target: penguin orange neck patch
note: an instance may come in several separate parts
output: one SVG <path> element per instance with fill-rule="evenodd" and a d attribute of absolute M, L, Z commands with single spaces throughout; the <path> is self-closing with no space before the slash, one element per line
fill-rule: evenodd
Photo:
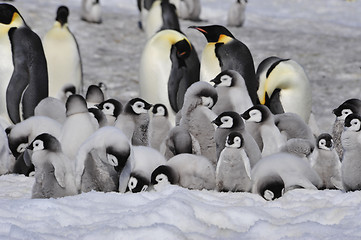
<path fill-rule="evenodd" d="M 226 35 L 222 34 L 220 34 L 218 41 L 218 42 L 227 43 L 231 41 L 232 40 L 234 39 Z"/>

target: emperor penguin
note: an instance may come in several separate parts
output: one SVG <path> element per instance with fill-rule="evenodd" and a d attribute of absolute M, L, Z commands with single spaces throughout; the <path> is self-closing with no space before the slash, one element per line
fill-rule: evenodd
<path fill-rule="evenodd" d="M 251 99 L 246 86 L 245 81 L 241 75 L 237 71 L 233 70 L 225 70 L 220 73 L 213 79 L 210 82 L 214 83 L 214 87 L 216 88 L 218 96 L 218 101 L 212 109 L 217 115 L 221 114 L 222 112 L 229 111 L 233 111 L 238 113 L 242 113 L 248 109 L 253 106 Z"/>
<path fill-rule="evenodd" d="M 178 17 L 182 19 L 196 21 L 201 21 L 200 17 L 201 9 L 201 1 L 199 0 L 170 0 L 171 4 L 172 3 L 176 6 L 177 12 Z"/>
<path fill-rule="evenodd" d="M 216 116 L 214 112 L 210 109 L 216 104 L 218 98 L 216 90 L 209 83 L 205 82 L 196 82 L 190 86 L 187 90 L 185 94 L 185 100 L 183 106 L 181 110 L 181 117 L 179 126 L 185 129 L 198 141 L 200 148 L 201 155 L 205 156 L 207 158 L 216 166 L 217 159 L 216 156 L 216 143 L 214 137 L 214 133 L 215 129 L 212 123 Z"/>
<path fill-rule="evenodd" d="M 75 179 L 74 172 L 75 168 L 74 161 L 70 160 L 67 156 L 63 154 L 60 143 L 57 138 L 47 133 L 43 133 L 36 137 L 31 144 L 27 147 L 27 151 L 31 150 L 31 160 L 35 167 L 35 181 L 32 190 L 32 198 L 56 198 L 75 195 L 78 193 L 75 183 Z"/>
<path fill-rule="evenodd" d="M 88 110 L 91 116 L 93 116 L 96 121 L 96 122 L 98 126 L 97 128 L 100 128 L 105 126 L 109 126 L 107 118 L 105 114 L 100 109 L 92 107 L 93 108 L 88 108 Z"/>
<path fill-rule="evenodd" d="M 242 118 L 246 121 L 253 122 L 257 123 L 262 141 L 263 145 L 262 152 L 262 157 L 275 153 L 279 152 L 286 142 L 286 138 L 282 136 L 279 130 L 275 124 L 274 116 L 271 112 L 266 106 L 262 105 L 255 105 L 242 114 Z"/>
<path fill-rule="evenodd" d="M 298 188 L 317 190 L 322 186 L 322 181 L 317 173 L 312 168 L 309 162 L 298 156 L 293 154 L 282 152 L 269 155 L 261 159 L 251 170 L 252 188 L 252 193 L 258 194 L 267 200 L 273 200 L 276 198 L 280 197 L 286 192 L 293 189 Z"/>
<path fill-rule="evenodd" d="M 87 107 L 89 108 L 94 107 L 99 104 L 105 101 L 104 93 L 100 87 L 100 86 L 91 84 L 93 85 L 89 85 L 87 90 L 86 92 L 85 99 L 87 103 Z"/>
<path fill-rule="evenodd" d="M 149 137 L 149 145 L 155 149 L 159 151 L 162 144 L 165 140 L 168 134 L 172 127 L 172 125 L 168 117 L 168 111 L 165 105 L 163 104 L 155 104 L 152 108 L 152 114 L 150 120 L 148 133 Z"/>
<path fill-rule="evenodd" d="M 341 142 L 344 150 L 343 155 L 341 170 L 342 183 L 345 191 L 352 191 L 361 190 L 361 174 L 360 176 L 361 167 L 361 115 L 351 114 L 346 117 L 344 125 L 345 129 L 341 136 Z"/>
<path fill-rule="evenodd" d="M 42 99 L 35 108 L 34 111 L 34 116 L 43 116 L 48 117 L 59 122 L 61 124 L 65 123 L 66 116 L 66 112 L 65 103 L 58 99 L 53 97 L 47 97 L 43 99 Z"/>
<path fill-rule="evenodd" d="M 140 15 L 140 20 L 138 22 L 138 27 L 142 30 L 144 30 L 144 25 L 148 14 L 150 9 L 151 9 L 152 5 L 155 0 L 137 0 L 137 5 Z"/>
<path fill-rule="evenodd" d="M 81 95 L 75 94 L 69 97 L 66 103 L 66 113 L 67 117 L 62 127 L 62 132 L 59 138 L 64 153 L 71 159 L 75 161 L 75 158 L 79 148 L 84 141 L 92 134 L 97 130 L 98 126 L 95 124 L 93 119 L 88 110 L 85 99 Z"/>
<path fill-rule="evenodd" d="M 341 162 L 334 148 L 334 143 L 333 139 L 331 135 L 327 133 L 323 133 L 317 137 L 316 145 L 317 147 L 317 156 L 311 164 L 312 168 L 317 172 L 320 177 L 322 181 L 322 188 L 327 189 L 342 189 L 341 174 Z"/>
<path fill-rule="evenodd" d="M 227 26 L 232 27 L 242 27 L 244 24 L 246 16 L 245 12 L 246 10 L 246 6 L 248 2 L 248 0 L 236 0 L 229 8 L 227 16 Z"/>
<path fill-rule="evenodd" d="M 240 73 L 243 78 L 244 78 L 247 88 L 249 94 L 253 104 L 257 104 L 259 102 L 257 98 L 257 91 L 259 84 L 255 76 L 255 69 L 252 55 L 248 47 L 242 42 L 234 37 L 232 33 L 226 28 L 220 25 L 209 25 L 207 26 L 192 26 L 189 28 L 193 28 L 201 32 L 206 38 L 208 43 L 205 47 L 202 53 L 200 76 L 200 80 L 208 82 L 216 77 L 222 70 L 234 70 Z"/>
<path fill-rule="evenodd" d="M 95 106 L 98 108 L 105 114 L 108 124 L 109 125 L 113 126 L 117 118 L 121 113 L 123 108 L 123 106 L 120 101 L 117 100 L 113 98 L 109 98 L 111 99 L 108 99 Z"/>
<path fill-rule="evenodd" d="M 5 130 L 1 125 L 0 127 L 0 175 L 8 174 L 13 172 L 13 168 L 15 163 L 15 160 L 11 153 L 9 146 L 7 134 Z"/>
<path fill-rule="evenodd" d="M 49 81 L 49 96 L 54 97 L 58 97 L 63 91 L 64 86 L 71 84 L 81 93 L 83 85 L 82 68 L 81 56 L 76 38 L 70 30 L 68 21 L 69 11 L 68 7 L 64 6 L 60 6 L 57 10 L 55 21 L 52 28 L 47 32 L 43 39 L 44 50 L 47 62 Z"/>
<path fill-rule="evenodd" d="M 257 72 L 259 87 L 257 92 L 260 103 L 269 107 L 272 113 L 277 114 L 287 112 L 292 112 L 301 116 L 308 125 L 311 113 L 312 95 L 311 84 L 302 66 L 294 60 L 271 57 L 271 59 L 265 59 L 267 64 L 260 63 L 261 68 Z"/>
<path fill-rule="evenodd" d="M 142 53 L 140 64 L 139 86 L 140 88 L 140 97 L 149 102 L 156 103 L 161 103 L 165 105 L 169 111 L 169 119 L 174 126 L 175 124 L 175 114 L 182 108 L 184 100 L 184 95 L 188 87 L 199 80 L 200 63 L 196 51 L 185 35 L 174 30 L 162 30 L 149 39 Z"/>
<path fill-rule="evenodd" d="M 227 137 L 225 147 L 222 151 L 219 158 L 216 169 L 216 188 L 218 191 L 245 192 L 250 192 L 252 184 L 251 179 L 251 170 L 250 161 L 243 147 L 244 141 L 242 135 L 238 132 L 231 132 Z"/>
<path fill-rule="evenodd" d="M 17 123 L 24 119 L 34 115 L 34 109 L 39 102 L 44 98 L 48 96 L 48 74 L 46 60 L 42 44 L 39 36 L 30 29 L 17 9 L 12 5 L 4 3 L 0 5 L 0 54 L 1 58 L 0 63 L 0 115 L 9 121 L 9 125 L 12 123 Z"/>
<path fill-rule="evenodd" d="M 227 136 L 232 132 L 237 132 L 241 133 L 244 141 L 244 148 L 246 153 L 250 160 L 251 167 L 253 167 L 262 157 L 260 149 L 257 143 L 250 133 L 246 130 L 243 120 L 239 114 L 235 112 L 230 111 L 228 112 L 224 112 L 218 116 L 211 122 L 217 126 L 214 135 L 216 143 L 217 155 L 217 159 L 219 159 L 220 153 L 224 149 L 226 141 Z"/>
<path fill-rule="evenodd" d="M 210 190 L 214 190 L 216 185 L 215 182 L 215 168 L 213 164 L 210 160 L 203 156 L 184 153 L 175 156 L 168 160 L 165 165 L 160 166 L 154 170 L 151 176 L 151 182 L 155 190 L 160 189 L 167 184 L 175 184 L 185 188 L 192 189 L 200 190 L 205 189 Z"/>
<path fill-rule="evenodd" d="M 148 112 L 152 106 L 151 104 L 141 98 L 133 98 L 126 103 L 124 107 L 124 111 L 118 116 L 115 122 L 115 127 L 116 127 L 123 131 L 128 138 L 132 143 L 134 145 L 139 146 L 137 145 L 148 146 L 149 144 L 148 134 L 149 120 L 149 114 Z"/>
<path fill-rule="evenodd" d="M 356 114 L 361 115 L 361 99 L 352 98 L 343 102 L 343 103 L 333 110 L 333 113 L 336 117 L 332 130 L 332 134 L 334 141 L 335 148 L 338 154 L 341 161 L 342 161 L 343 155 L 343 148 L 341 142 L 341 135 L 344 129 L 344 123 L 347 116 L 353 113 Z"/>
<path fill-rule="evenodd" d="M 82 0 L 81 7 L 81 20 L 91 23 L 95 23 L 99 24 L 102 23 L 102 12 L 100 2 L 100 0 Z"/>
<path fill-rule="evenodd" d="M 106 126 L 94 132 L 81 146 L 76 157 L 76 185 L 81 192 L 88 192 L 92 190 L 105 192 L 116 191 L 125 192 L 129 179 L 132 167 L 132 160 L 133 155 L 132 151 L 132 147 L 129 141 L 122 131 L 112 126 Z"/>
<path fill-rule="evenodd" d="M 152 173 L 158 166 L 166 164 L 167 161 L 163 155 L 159 151 L 147 146 L 133 146 L 132 170 L 131 173 L 128 184 L 128 190 L 134 193 L 148 190 L 150 186 L 151 178 Z"/>

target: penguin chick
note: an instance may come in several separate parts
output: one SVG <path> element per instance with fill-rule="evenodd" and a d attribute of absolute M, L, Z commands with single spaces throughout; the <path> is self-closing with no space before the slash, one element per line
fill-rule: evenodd
<path fill-rule="evenodd" d="M 32 191 L 32 198 L 57 198 L 67 196 L 75 195 L 78 193 L 75 185 L 74 168 L 75 166 L 73 161 L 72 161 L 63 154 L 60 143 L 56 138 L 49 134 L 43 133 L 36 137 L 32 143 L 28 146 L 28 150 L 32 151 L 31 160 L 35 167 L 35 180 Z"/>
<path fill-rule="evenodd" d="M 90 85 L 87 90 L 86 94 L 85 99 L 87 103 L 87 108 L 95 107 L 95 105 L 102 103 L 104 100 L 104 94 L 100 87 L 97 85 Z"/>
<path fill-rule="evenodd" d="M 52 97 L 48 97 L 41 100 L 34 110 L 34 116 L 43 116 L 48 117 L 57 121 L 61 124 L 65 123 L 66 116 L 66 112 L 65 103 L 64 103 L 58 99 Z"/>
<path fill-rule="evenodd" d="M 99 0 L 82 0 L 81 7 L 81 20 L 91 23 L 95 23 L 98 24 L 102 23 L 102 14 L 100 2 Z"/>
<path fill-rule="evenodd" d="M 13 170 L 14 162 L 15 164 L 14 159 L 11 155 L 11 152 L 9 147 L 8 138 L 4 128 L 3 129 L 1 125 L 0 127 L 0 175 L 5 175 L 3 174 L 11 173 Z"/>
<path fill-rule="evenodd" d="M 359 174 L 361 170 L 361 117 L 355 114 L 351 114 L 346 117 L 344 127 L 345 125 L 345 129 L 341 136 L 341 142 L 344 149 L 341 169 L 341 173 L 343 186 L 345 191 L 352 191 L 361 190 L 361 175 Z"/>
<path fill-rule="evenodd" d="M 124 107 L 124 110 L 122 114 L 120 114 L 115 122 L 115 126 L 124 132 L 130 141 L 131 140 L 132 144 L 136 146 L 140 145 L 144 146 L 148 146 L 149 142 L 148 141 L 149 114 L 148 112 L 152 105 L 140 98 L 135 98 L 128 101 Z"/>
<path fill-rule="evenodd" d="M 88 110 L 91 115 L 92 116 L 93 116 L 96 122 L 95 125 L 98 125 L 97 129 L 98 128 L 102 128 L 100 127 L 108 126 L 108 120 L 106 116 L 103 111 L 97 108 L 91 107 L 93 108 L 89 108 Z"/>
<path fill-rule="evenodd" d="M 312 167 L 319 175 L 322 180 L 322 188 L 329 189 L 334 189 L 338 188 L 342 186 L 341 179 L 341 163 L 337 154 L 334 148 L 334 143 L 331 135 L 327 133 L 324 133 L 317 137 L 317 147 L 318 155 L 313 163 L 311 163 Z"/>
<path fill-rule="evenodd" d="M 204 189 L 211 190 L 215 188 L 215 169 L 211 161 L 206 158 L 202 156 L 183 153 L 185 154 L 179 154 L 168 160 L 166 164 L 160 166 L 153 171 L 151 178 L 151 182 L 154 186 L 155 189 L 163 184 L 176 184 L 182 187 L 190 189 L 196 189 L 200 190 Z"/>
<path fill-rule="evenodd" d="M 152 116 L 150 119 L 148 135 L 149 133 L 149 145 L 155 149 L 160 150 L 161 145 L 166 138 L 172 126 L 168 118 L 168 111 L 165 105 L 163 104 L 155 104 L 152 109 Z"/>
<path fill-rule="evenodd" d="M 73 94 L 77 94 L 76 93 L 77 90 L 74 84 L 69 83 L 64 85 L 63 86 L 59 92 L 58 93 L 56 97 L 58 99 L 65 104 L 69 96 Z"/>
<path fill-rule="evenodd" d="M 238 113 L 242 113 L 248 109 L 253 106 L 250 96 L 245 85 L 245 81 L 241 75 L 237 72 L 233 70 L 225 70 L 220 73 L 213 79 L 209 82 L 213 82 L 218 94 L 218 101 L 212 109 L 217 115 L 221 114 L 222 112 L 229 111 L 234 111 Z"/>
<path fill-rule="evenodd" d="M 104 101 L 97 105 L 95 106 L 98 108 L 104 113 L 108 122 L 108 125 L 114 125 L 115 122 L 118 116 L 121 114 L 123 108 L 122 104 L 117 100 L 112 98 Z"/>
<path fill-rule="evenodd" d="M 231 132 L 227 137 L 225 147 L 222 151 L 219 158 L 217 165 L 216 172 L 216 187 L 218 191 L 230 191 L 234 192 L 238 191 L 247 192 L 251 190 L 251 170 L 249 158 L 243 148 L 244 141 L 242 135 L 237 132 Z"/>
<path fill-rule="evenodd" d="M 259 128 L 259 132 L 263 143 L 262 156 L 263 157 L 280 151 L 283 145 L 285 145 L 286 140 L 284 138 L 281 134 L 279 130 L 275 125 L 274 116 L 271 112 L 266 106 L 262 105 L 255 105 L 242 114 L 242 118 L 247 121 L 254 122 L 258 123 Z"/>
<path fill-rule="evenodd" d="M 245 15 L 246 5 L 248 1 L 246 0 L 236 0 L 230 7 L 228 11 L 227 20 L 227 25 L 231 27 L 241 27 L 244 25 L 245 19 Z"/>

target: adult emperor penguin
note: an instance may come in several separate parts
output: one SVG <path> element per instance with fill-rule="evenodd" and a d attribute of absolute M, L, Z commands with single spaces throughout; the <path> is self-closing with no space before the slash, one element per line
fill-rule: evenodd
<path fill-rule="evenodd" d="M 248 109 L 253 106 L 251 99 L 246 86 L 245 81 L 241 75 L 237 71 L 231 70 L 224 70 L 215 77 L 215 78 L 210 81 L 213 82 L 218 94 L 218 101 L 212 109 L 217 115 L 221 114 L 222 112 L 229 111 L 234 111 L 238 113 L 242 113 Z"/>
<path fill-rule="evenodd" d="M 320 177 L 322 181 L 322 188 L 329 189 L 335 189 L 339 188 L 342 189 L 341 174 L 341 162 L 334 148 L 334 143 L 331 135 L 327 133 L 323 133 L 317 137 L 317 142 L 316 140 L 317 148 L 317 156 L 311 164 L 312 168 L 317 172 Z"/>
<path fill-rule="evenodd" d="M 280 153 L 276 153 L 263 158 L 253 167 L 251 172 L 252 186 L 252 192 L 260 195 L 267 200 L 272 200 L 283 195 L 283 193 L 296 188 L 314 189 L 315 190 L 322 186 L 322 181 L 316 172 L 312 168 L 309 162 L 305 161 L 304 159 L 293 154 L 281 152 Z"/>
<path fill-rule="evenodd" d="M 332 133 L 334 141 L 335 148 L 338 154 L 341 161 L 342 161 L 343 153 L 343 148 L 341 142 L 341 135 L 344 129 L 344 123 L 347 116 L 353 113 L 356 114 L 361 115 L 361 99 L 352 98 L 343 102 L 343 103 L 333 110 L 333 113 L 336 117 L 334 124 L 333 123 Z"/>
<path fill-rule="evenodd" d="M 203 33 L 206 38 L 208 43 L 205 47 L 202 54 L 200 74 L 200 80 L 208 82 L 216 77 L 222 70 L 234 70 L 240 73 L 243 78 L 244 78 L 247 88 L 249 94 L 253 103 L 254 104 L 258 103 L 257 94 L 257 90 L 259 85 L 257 80 L 255 77 L 255 71 L 253 58 L 249 49 L 245 44 L 235 38 L 229 30 L 223 26 L 219 25 L 211 25 L 207 26 L 192 26 L 189 28 L 193 28 Z"/>
<path fill-rule="evenodd" d="M 361 169 L 361 116 L 355 114 L 351 114 L 346 117 L 344 127 L 345 125 L 345 130 L 341 136 L 341 142 L 344 149 L 341 169 L 341 173 L 343 186 L 345 191 L 352 191 L 361 190 L 361 177 L 360 173 Z"/>
<path fill-rule="evenodd" d="M 42 44 L 40 39 L 37 34 L 32 31 L 26 24 L 20 13 L 14 6 L 5 3 L 0 5 L 0 54 L 1 58 L 0 63 L 0 115 L 13 123 L 17 123 L 33 115 L 35 106 L 44 98 L 48 96 L 48 75 L 46 61 Z"/>
<path fill-rule="evenodd" d="M 224 112 L 211 122 L 217 126 L 214 135 L 216 143 L 217 155 L 217 159 L 219 159 L 220 153 L 224 149 L 226 141 L 227 136 L 232 132 L 238 132 L 242 134 L 244 141 L 244 148 L 250 160 L 251 168 L 261 159 L 261 152 L 255 140 L 247 130 L 241 117 L 238 113 L 230 111 L 228 112 Z"/>
<path fill-rule="evenodd" d="M 171 0 L 169 1 L 175 5 L 177 10 L 177 15 L 180 17 L 178 18 L 185 19 L 195 21 L 201 21 L 200 17 L 201 9 L 201 1 L 199 0 Z"/>
<path fill-rule="evenodd" d="M 219 191 L 229 191 L 236 192 L 238 191 L 247 192 L 251 190 L 252 183 L 251 182 L 251 172 L 250 161 L 243 147 L 244 141 L 242 135 L 238 132 L 231 132 L 227 137 L 225 147 L 222 151 L 219 158 L 216 169 L 216 189 Z"/>
<path fill-rule="evenodd" d="M 165 105 L 163 104 L 155 104 L 152 109 L 152 115 L 150 119 L 149 127 L 148 131 L 149 141 L 149 145 L 155 149 L 159 151 L 162 144 L 165 140 L 169 132 L 172 127 L 172 125 L 169 120 L 168 115 L 168 111 Z"/>
<path fill-rule="evenodd" d="M 181 33 L 174 30 L 163 30 L 154 35 L 147 43 L 143 51 L 140 64 L 140 74 L 139 78 L 140 92 L 140 97 L 149 102 L 156 103 L 161 103 L 165 105 L 169 111 L 169 118 L 172 124 L 175 125 L 175 114 L 183 107 L 184 95 L 188 87 L 195 82 L 199 80 L 199 73 L 200 65 L 196 51 L 187 38 Z"/>
<path fill-rule="evenodd" d="M 295 61 L 290 59 L 283 59 L 274 57 L 270 57 L 261 62 L 260 66 L 257 71 L 259 86 L 257 93 L 260 103 L 268 106 L 272 113 L 277 114 L 285 112 L 292 112 L 300 115 L 305 122 L 309 123 L 311 113 L 312 93 L 310 82 L 302 66 Z"/>
<path fill-rule="evenodd" d="M 160 166 L 154 170 L 151 176 L 151 182 L 155 189 L 161 188 L 163 184 L 176 184 L 184 188 L 201 190 L 204 189 L 211 190 L 215 189 L 215 168 L 212 163 L 206 157 L 202 156 L 184 153 L 175 156 L 167 161 L 165 165 Z"/>
<path fill-rule="evenodd" d="M 67 156 L 62 153 L 60 142 L 50 134 L 44 133 L 35 138 L 32 143 L 28 146 L 27 151 L 31 150 L 31 160 L 35 167 L 35 181 L 32 190 L 32 198 L 57 198 L 67 196 L 76 195 L 78 192 L 75 183 L 75 179 L 74 172 L 75 168 L 74 161 L 70 160 Z"/>
<path fill-rule="evenodd" d="M 63 92 L 63 87 L 71 84 L 75 86 L 79 93 L 81 93 L 83 85 L 82 74 L 82 64 L 78 44 L 72 32 L 70 31 L 68 22 L 69 10 L 66 6 L 60 6 L 57 10 L 55 21 L 52 28 L 47 32 L 43 39 L 44 50 L 47 62 L 49 81 L 49 96 L 54 97 L 58 97 L 59 92 Z"/>
<path fill-rule="evenodd" d="M 246 6 L 248 1 L 246 0 L 236 0 L 229 8 L 227 16 L 227 26 L 234 27 L 241 27 L 244 25 L 246 14 L 245 15 Z"/>
<path fill-rule="evenodd" d="M 100 0 L 82 0 L 81 7 L 81 18 L 82 20 L 87 22 L 100 24 L 102 21 L 102 13 L 101 9 Z"/>
<path fill-rule="evenodd" d="M 81 192 L 87 192 L 92 190 L 108 192 L 111 191 L 116 191 L 125 192 L 129 179 L 132 167 L 131 164 L 133 155 L 131 144 L 123 132 L 116 128 L 111 126 L 107 126 L 97 130 L 83 143 L 79 149 L 76 160 L 76 185 Z"/>

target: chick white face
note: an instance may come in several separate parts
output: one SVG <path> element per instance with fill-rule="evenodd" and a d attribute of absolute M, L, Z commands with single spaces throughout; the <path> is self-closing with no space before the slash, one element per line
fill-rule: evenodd
<path fill-rule="evenodd" d="M 360 131 L 361 127 L 361 123 L 359 119 L 355 118 L 353 119 L 352 119 L 350 123 L 350 127 L 347 128 L 347 131 L 352 131 L 356 132 Z"/>
<path fill-rule="evenodd" d="M 44 148 L 44 142 L 40 140 L 36 140 L 32 143 L 33 151 L 37 151 L 45 149 Z"/>
<path fill-rule="evenodd" d="M 23 153 L 26 149 L 28 147 L 28 143 L 23 143 L 19 144 L 16 150 L 18 153 Z"/>
<path fill-rule="evenodd" d="M 225 116 L 221 118 L 221 120 L 222 124 L 218 127 L 221 128 L 232 128 L 233 126 L 233 118 L 229 116 Z"/>
<path fill-rule="evenodd" d="M 262 121 L 262 113 L 261 111 L 257 109 L 254 109 L 249 112 L 250 117 L 247 121 L 253 122 L 257 122 L 258 123 Z"/>
<path fill-rule="evenodd" d="M 332 150 L 332 146 L 335 146 L 333 145 L 333 141 L 331 138 L 331 147 L 329 147 L 328 148 L 326 139 L 320 139 L 320 142 L 319 140 L 318 145 L 319 149 L 328 150 L 328 151 Z"/>
<path fill-rule="evenodd" d="M 160 106 L 158 106 L 156 110 L 156 114 L 155 112 L 154 116 L 165 116 L 166 112 L 165 114 L 165 110 L 164 107 Z"/>
<path fill-rule="evenodd" d="M 160 174 L 156 176 L 155 180 L 156 180 L 158 184 L 166 183 L 170 183 L 168 177 L 164 174 Z"/>
<path fill-rule="evenodd" d="M 118 160 L 115 156 L 111 154 L 107 154 L 107 159 L 109 164 L 115 167 L 118 166 Z"/>
<path fill-rule="evenodd" d="M 134 190 L 137 186 L 139 183 L 138 179 L 136 177 L 132 176 L 132 178 L 131 176 L 128 183 L 128 187 L 131 192 L 134 192 Z M 141 190 L 141 192 L 143 192 L 147 190 L 148 189 L 148 185 L 144 185 Z"/>
<path fill-rule="evenodd" d="M 232 84 L 232 77 L 228 75 L 225 75 L 221 76 L 220 81 L 222 82 L 217 86 L 221 86 L 230 87 Z"/>
<path fill-rule="evenodd" d="M 242 144 L 242 141 L 240 137 L 237 137 L 239 136 L 234 137 L 233 142 L 233 144 L 230 144 L 228 140 L 229 140 L 229 137 L 227 136 L 226 142 L 225 146 L 231 148 L 240 148 Z"/>
<path fill-rule="evenodd" d="M 145 109 L 145 103 L 141 101 L 137 101 L 131 106 L 133 110 L 136 114 L 138 114 L 147 113 L 148 111 L 149 110 Z"/>
<path fill-rule="evenodd" d="M 341 112 L 341 116 L 337 117 L 338 120 L 345 120 L 347 116 L 353 113 L 352 110 L 348 109 L 343 109 Z"/>
<path fill-rule="evenodd" d="M 212 98 L 210 97 L 206 97 L 202 96 L 201 99 L 201 104 L 206 107 L 208 108 L 212 108 L 214 104 L 214 102 Z"/>
<path fill-rule="evenodd" d="M 113 116 L 114 114 L 115 106 L 111 103 L 105 103 L 102 110 L 105 115 L 108 115 Z"/>

